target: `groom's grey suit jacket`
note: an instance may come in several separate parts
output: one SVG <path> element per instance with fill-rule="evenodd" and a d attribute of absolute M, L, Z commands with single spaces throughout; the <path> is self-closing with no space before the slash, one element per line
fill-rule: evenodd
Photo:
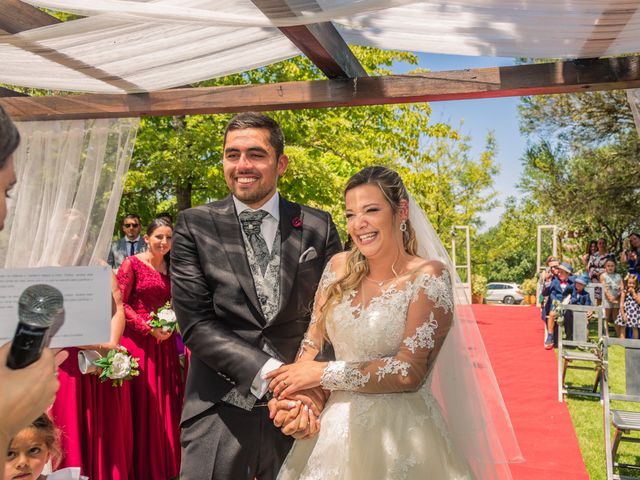
<path fill-rule="evenodd" d="M 222 200 L 181 212 L 175 226 L 171 255 L 171 273 L 173 304 L 185 344 L 192 352 L 187 381 L 182 418 L 182 423 L 209 409 L 233 387 L 245 396 L 249 393 L 252 381 L 269 357 L 262 349 L 265 343 L 285 362 L 292 362 L 308 325 L 314 294 L 325 266 L 331 256 L 342 249 L 334 223 L 328 213 L 280 199 L 281 264 L 280 269 L 281 290 L 279 311 L 268 323 L 260 308 L 244 245 L 241 229 L 232 198 L 228 196 Z M 300 256 L 312 246 L 318 257 L 299 263 Z"/>

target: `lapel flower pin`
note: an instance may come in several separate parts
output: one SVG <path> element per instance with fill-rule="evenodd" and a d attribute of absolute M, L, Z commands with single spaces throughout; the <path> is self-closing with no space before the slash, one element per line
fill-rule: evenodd
<path fill-rule="evenodd" d="M 291 224 L 294 228 L 299 228 L 301 227 L 303 223 L 300 217 L 297 216 L 292 219 Z"/>

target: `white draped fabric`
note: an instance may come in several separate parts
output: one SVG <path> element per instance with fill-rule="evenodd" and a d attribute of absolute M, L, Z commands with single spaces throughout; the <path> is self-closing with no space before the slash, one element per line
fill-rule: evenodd
<path fill-rule="evenodd" d="M 21 143 L 14 156 L 18 182 L 11 195 L 5 228 L 0 234 L 0 267 L 25 267 L 99 264 L 106 259 L 124 184 L 124 179 L 132 154 L 139 121 L 135 119 L 108 119 L 17 123 L 21 136 Z"/>
<path fill-rule="evenodd" d="M 249 0 L 171 0 L 149 1 L 103 0 L 27 0 L 33 5 L 83 14 L 86 18 L 10 35 L 0 35 L 1 83 L 60 90 L 111 93 L 151 91 L 185 85 L 270 64 L 301 53 L 276 27 L 332 20 L 348 43 L 392 49 L 451 54 L 562 58 L 595 57 L 636 52 L 640 41 L 639 1 L 619 0 L 598 1 L 592 0 L 540 1 L 492 0 L 423 1 L 415 0 L 292 0 L 284 2 L 269 2 L 268 17 Z M 272 6 L 286 2 L 287 7 Z"/>

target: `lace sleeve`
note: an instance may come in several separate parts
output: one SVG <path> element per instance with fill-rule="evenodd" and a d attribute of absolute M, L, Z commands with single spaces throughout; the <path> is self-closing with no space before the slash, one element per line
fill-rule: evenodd
<path fill-rule="evenodd" d="M 405 327 L 404 338 L 396 355 L 364 362 L 349 362 L 339 361 L 329 362 L 322 376 L 321 387 L 330 390 L 348 390 L 366 393 L 386 393 L 414 391 L 419 388 L 430 371 L 451 326 L 453 317 L 453 298 L 449 274 L 441 264 L 432 272 L 419 274 L 410 287 L 411 291 Z"/>
<path fill-rule="evenodd" d="M 326 300 L 326 291 L 331 284 L 336 281 L 336 274 L 332 269 L 330 260 L 326 266 L 320 280 L 315 296 L 313 310 L 309 326 L 302 340 L 296 359 L 296 361 L 303 360 L 311 360 L 315 359 L 321 348 L 322 339 L 323 333 L 317 328 L 317 319 L 319 315 L 320 309 Z"/>
<path fill-rule="evenodd" d="M 149 333 L 151 329 L 147 323 L 148 318 L 142 318 L 135 310 L 130 303 L 136 280 L 135 272 L 132 266 L 131 260 L 127 257 L 118 270 L 117 274 L 117 278 L 122 295 L 122 301 L 124 308 L 125 317 L 127 326 L 138 333 L 145 335 Z"/>

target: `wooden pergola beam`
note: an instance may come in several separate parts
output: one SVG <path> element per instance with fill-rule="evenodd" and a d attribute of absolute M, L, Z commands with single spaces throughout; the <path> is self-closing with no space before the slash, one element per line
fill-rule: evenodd
<path fill-rule="evenodd" d="M 140 94 L 119 95 L 97 94 L 16 98 L 0 98 L 0 103 L 15 120 L 45 120 L 224 113 L 247 111 L 261 111 L 424 102 L 565 93 L 634 88 L 640 88 L 640 56 L 589 60 L 415 74 L 357 78 L 346 81 L 327 80 L 198 88 L 176 89 Z"/>
<path fill-rule="evenodd" d="M 0 88 L 0 97 L 12 97 L 23 96 L 21 97 L 28 96 L 24 93 L 15 91 L 7 88 L 1 87 Z"/>
<path fill-rule="evenodd" d="M 368 76 L 365 69 L 359 62 L 335 27 L 331 22 L 324 22 L 313 24 L 278 28 L 286 36 L 330 79 L 344 79 Z M 286 0 L 252 0 L 253 4 L 268 17 L 272 11 L 290 10 Z"/>
<path fill-rule="evenodd" d="M 8 33 L 13 34 L 36 28 L 61 23 L 58 19 L 30 5 L 17 0 L 0 0 L 0 29 Z"/>
<path fill-rule="evenodd" d="M 366 71 L 352 52 L 333 24 L 329 22 L 280 28 L 281 32 L 286 36 L 330 79 L 336 80 L 368 76 Z"/>

